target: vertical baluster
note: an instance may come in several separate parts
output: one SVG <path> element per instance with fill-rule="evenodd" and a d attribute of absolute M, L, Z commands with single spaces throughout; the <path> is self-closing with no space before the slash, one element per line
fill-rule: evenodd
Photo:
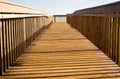
<path fill-rule="evenodd" d="M 6 30 L 5 19 L 2 23 L 2 36 L 3 40 L 2 38 L 3 42 L 3 61 L 4 73 L 6 71 L 7 67 L 7 57 L 6 44 Z"/>
<path fill-rule="evenodd" d="M 0 51 L 0 75 L 2 75 L 4 71 L 4 67 L 3 54 L 3 35 L 2 37 L 3 33 L 2 35 L 3 31 L 2 33 L 3 28 L 2 30 L 3 25 L 2 27 L 2 21 L 0 19 L 0 48 L 1 46 Z"/>
<path fill-rule="evenodd" d="M 8 29 L 9 29 L 8 33 L 9 43 L 9 55 L 10 65 L 12 65 L 12 41 L 11 43 L 12 39 L 11 27 L 11 19 L 7 21 L 9 21 Z"/>
<path fill-rule="evenodd" d="M 118 53 L 118 63 L 120 67 L 120 16 L 118 19 L 118 47 L 117 45 Z"/>
<path fill-rule="evenodd" d="M 26 22 L 24 17 L 23 20 L 23 27 L 21 31 L 23 34 L 23 40 L 24 44 L 23 45 L 24 49 L 26 49 L 26 42 L 24 41 L 28 40 L 26 38 Z"/>
<path fill-rule="evenodd" d="M 7 70 L 10 64 L 10 59 L 9 55 L 10 57 L 9 44 L 9 21 L 7 20 L 5 21 L 6 31 L 6 50 L 7 56 L 6 54 L 7 58 Z"/>

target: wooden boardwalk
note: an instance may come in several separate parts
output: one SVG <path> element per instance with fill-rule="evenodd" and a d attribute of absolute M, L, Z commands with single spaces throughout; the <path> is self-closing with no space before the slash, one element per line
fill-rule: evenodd
<path fill-rule="evenodd" d="M 26 50 L 18 59 L 14 64 L 14 65 L 10 67 L 4 75 L 0 77 L 0 79 L 10 79 L 8 78 L 15 79 L 13 78 L 22 79 L 31 79 L 35 78 L 42 79 L 120 79 L 120 67 L 117 65 L 101 51 L 95 46 L 86 38 L 80 33 L 76 30 L 72 28 L 66 23 L 53 23 L 45 32 L 43 35 L 39 35 L 39 36 Z"/>

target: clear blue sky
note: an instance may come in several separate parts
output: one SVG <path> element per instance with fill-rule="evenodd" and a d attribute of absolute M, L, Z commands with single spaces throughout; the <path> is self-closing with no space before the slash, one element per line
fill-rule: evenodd
<path fill-rule="evenodd" d="M 72 13 L 76 10 L 82 9 L 90 7 L 92 7 L 105 4 L 118 1 L 120 0 L 8 0 L 10 1 L 21 4 L 25 5 L 29 7 L 35 8 L 41 10 L 43 10 L 49 13 L 56 14 L 63 14 Z"/>

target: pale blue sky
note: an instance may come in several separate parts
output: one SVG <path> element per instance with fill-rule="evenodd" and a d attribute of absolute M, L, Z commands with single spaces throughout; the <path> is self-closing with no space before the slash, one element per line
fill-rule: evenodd
<path fill-rule="evenodd" d="M 82 9 L 90 7 L 92 7 L 105 4 L 113 2 L 120 1 L 120 0 L 8 0 L 10 1 L 25 5 L 27 6 L 41 10 L 43 10 L 49 13 L 56 14 L 63 14 L 72 13 L 76 10 Z"/>

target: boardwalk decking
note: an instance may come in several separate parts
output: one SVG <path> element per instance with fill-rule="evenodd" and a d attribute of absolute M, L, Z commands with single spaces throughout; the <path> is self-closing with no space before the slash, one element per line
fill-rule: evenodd
<path fill-rule="evenodd" d="M 10 79 L 18 78 L 22 79 L 27 78 L 31 79 L 35 78 L 44 79 L 84 79 L 82 78 L 91 79 L 115 79 L 120 79 L 120 67 L 117 65 L 101 51 L 95 46 L 86 38 L 80 33 L 76 30 L 72 28 L 66 23 L 53 23 L 45 32 L 43 35 L 39 35 L 39 36 L 26 50 L 18 59 L 14 64 L 14 65 L 10 67 L 4 75 L 0 77 L 0 79 L 7 79 L 12 78 Z"/>

